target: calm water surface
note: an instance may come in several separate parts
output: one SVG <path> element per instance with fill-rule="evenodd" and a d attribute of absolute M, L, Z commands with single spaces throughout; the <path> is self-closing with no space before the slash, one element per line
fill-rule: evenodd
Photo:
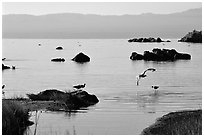
<path fill-rule="evenodd" d="M 6 98 L 17 96 L 25 96 L 26 93 L 37 93 L 44 90 L 53 88 L 61 90 L 68 90 L 72 88 L 72 85 L 86 83 L 87 85 L 85 90 L 92 94 L 94 94 L 99 98 L 100 102 L 94 106 L 89 107 L 76 113 L 52 112 L 44 112 L 40 114 L 38 129 L 36 134 L 88 134 L 92 135 L 109 134 L 140 134 L 142 130 L 155 121 L 155 119 L 171 111 L 201 108 L 202 100 L 202 49 L 201 44 L 183 43 L 178 43 L 176 39 L 173 39 L 172 42 L 163 44 L 161 43 L 129 43 L 124 39 L 68 39 L 3 39 L 2 47 L 3 51 L 2 56 L 8 59 L 2 63 L 10 66 L 15 65 L 17 70 L 6 70 L 2 71 L 2 82 L 6 85 L 5 90 L 6 94 Z M 150 50 L 157 48 L 174 48 L 179 52 L 183 52 L 191 54 L 192 60 L 179 60 L 174 62 L 132 61 L 129 58 L 133 51 L 143 54 L 144 50 Z M 90 63 L 80 64 L 70 61 L 78 52 L 83 52 L 88 55 L 91 59 Z M 141 80 L 139 86 L 136 86 L 136 76 L 149 67 L 155 67 L 157 71 L 147 73 L 147 78 Z M 56 57 L 63 57 L 67 60 L 62 63 L 51 62 L 50 60 Z M 152 85 L 160 85 L 158 93 L 156 96 L 151 88 Z M 54 49 L 58 46 L 63 46 L 64 50 L 58 51 Z M 33 134 L 34 126 L 30 127 L 30 134 Z M 43 46 L 37 46 L 39 42 Z M 33 113 L 33 121 L 35 113 Z"/>

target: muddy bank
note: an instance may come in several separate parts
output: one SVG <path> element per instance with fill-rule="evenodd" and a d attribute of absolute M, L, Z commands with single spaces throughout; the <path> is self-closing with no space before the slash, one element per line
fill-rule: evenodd
<path fill-rule="evenodd" d="M 57 111 L 71 111 L 86 107 L 93 105 L 94 105 L 99 102 L 98 98 L 94 95 L 92 95 L 87 92 L 83 90 L 78 90 L 70 92 L 65 92 L 55 89 L 50 89 L 41 92 L 37 94 L 28 94 L 26 95 L 30 98 L 16 99 L 3 99 L 5 100 L 9 100 L 15 102 L 17 102 L 27 110 L 30 111 L 42 110 Z"/>

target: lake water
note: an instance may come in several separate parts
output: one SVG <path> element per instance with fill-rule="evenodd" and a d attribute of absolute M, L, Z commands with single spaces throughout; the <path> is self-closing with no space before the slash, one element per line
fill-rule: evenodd
<path fill-rule="evenodd" d="M 15 65 L 16 70 L 6 70 L 2 71 L 2 83 L 6 85 L 4 90 L 7 98 L 18 96 L 24 96 L 28 93 L 37 93 L 46 89 L 52 89 L 67 90 L 72 89 L 72 85 L 86 83 L 85 91 L 95 95 L 99 98 L 100 102 L 93 106 L 87 108 L 76 113 L 52 112 L 44 112 L 40 114 L 38 123 L 37 134 L 58 134 L 111 135 L 140 134 L 143 129 L 154 123 L 157 118 L 172 111 L 193 109 L 202 108 L 202 44 L 178 43 L 176 39 L 172 39 L 171 42 L 163 44 L 161 43 L 128 43 L 126 39 L 3 39 L 2 44 L 2 56 L 7 58 L 3 63 L 10 66 Z M 171 62 L 135 61 L 129 59 L 132 52 L 135 51 L 142 54 L 146 50 L 150 50 L 157 48 L 174 48 L 179 52 L 183 52 L 191 54 L 191 60 L 180 60 Z M 87 54 L 91 59 L 90 63 L 78 64 L 70 60 L 80 52 Z M 140 85 L 136 87 L 136 76 L 141 73 L 146 69 L 152 67 L 158 71 L 146 73 L 148 76 L 140 81 Z M 61 63 L 51 62 L 50 60 L 56 57 L 63 57 L 66 61 Z M 151 85 L 159 85 L 158 94 L 155 95 Z M 55 48 L 61 45 L 64 49 L 58 52 Z M 30 126 L 30 134 L 33 134 L 34 126 Z M 35 119 L 34 112 L 32 118 L 33 121 Z M 39 42 L 42 46 L 37 46 Z"/>

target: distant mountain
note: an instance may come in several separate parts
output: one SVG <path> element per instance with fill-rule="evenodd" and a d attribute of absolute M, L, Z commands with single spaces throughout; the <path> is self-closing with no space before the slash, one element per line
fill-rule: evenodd
<path fill-rule="evenodd" d="M 177 13 L 169 14 L 155 14 L 149 13 L 137 15 L 120 15 L 122 16 L 114 15 L 100 15 L 86 14 L 88 15 L 72 13 L 52 14 L 38 16 L 19 14 L 3 15 L 2 20 L 2 34 L 3 38 L 121 38 L 144 37 L 149 37 L 174 38 L 179 38 L 185 35 L 186 33 L 195 29 L 200 31 L 202 28 L 202 9 L 201 8 L 197 9 L 193 9 L 186 11 Z"/>

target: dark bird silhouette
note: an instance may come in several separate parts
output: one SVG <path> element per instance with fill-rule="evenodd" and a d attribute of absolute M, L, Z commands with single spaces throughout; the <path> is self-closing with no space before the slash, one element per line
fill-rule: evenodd
<path fill-rule="evenodd" d="M 157 92 L 157 88 L 158 90 L 159 86 L 152 86 L 152 87 L 155 91 L 156 94 Z"/>
<path fill-rule="evenodd" d="M 6 58 L 3 58 L 2 61 L 6 60 Z"/>
<path fill-rule="evenodd" d="M 143 72 L 143 73 L 138 76 L 136 80 L 137 80 L 137 85 L 139 85 L 139 80 L 142 78 L 144 78 L 148 75 L 144 74 L 148 71 L 152 71 L 153 72 L 157 70 L 153 68 L 148 68 L 148 69 Z"/>
<path fill-rule="evenodd" d="M 5 97 L 5 91 L 3 91 L 3 90 L 5 87 L 5 85 L 2 85 L 2 93 L 4 99 Z"/>
<path fill-rule="evenodd" d="M 2 85 L 2 89 L 6 88 L 5 87 L 5 85 Z"/>
<path fill-rule="evenodd" d="M 12 69 L 16 69 L 16 67 L 14 66 L 12 66 Z"/>
<path fill-rule="evenodd" d="M 82 84 L 84 85 L 79 85 L 73 86 L 73 88 L 78 89 L 84 88 L 86 84 Z"/>
<path fill-rule="evenodd" d="M 39 43 L 38 46 L 41 46 L 41 43 Z"/>

